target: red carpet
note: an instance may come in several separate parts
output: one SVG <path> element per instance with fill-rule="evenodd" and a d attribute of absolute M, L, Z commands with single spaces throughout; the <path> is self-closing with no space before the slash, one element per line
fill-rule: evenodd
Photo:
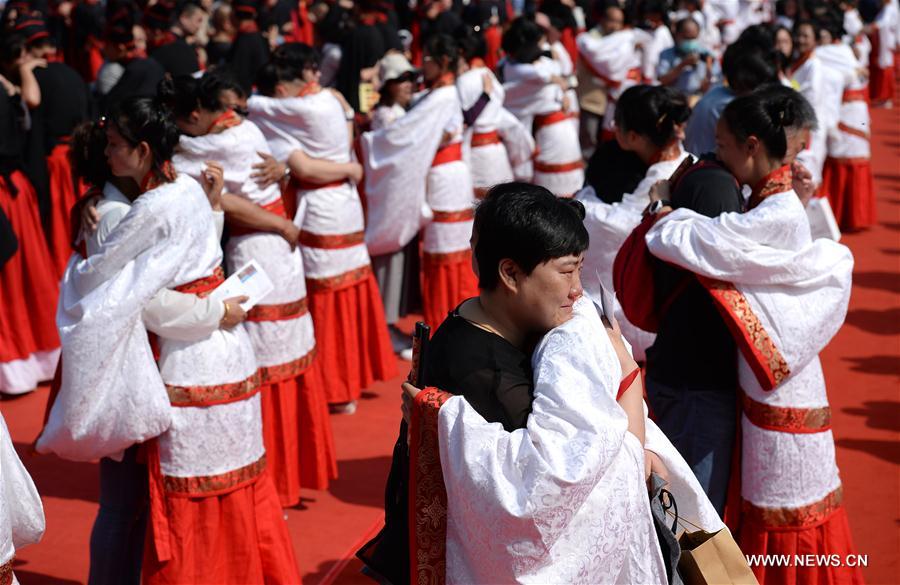
<path fill-rule="evenodd" d="M 900 110 L 874 110 L 873 161 L 878 199 L 879 226 L 863 233 L 845 235 L 843 242 L 852 247 L 856 260 L 854 290 L 846 325 L 822 355 L 834 414 L 834 428 L 848 514 L 859 554 L 868 555 L 867 582 L 881 584 L 900 583 L 900 518 L 897 511 L 900 500 Z M 399 420 L 399 379 L 377 385 L 364 395 L 354 416 L 332 416 L 340 476 L 327 492 L 306 492 L 301 509 L 288 510 L 288 520 L 305 585 L 332 583 L 370 583 L 358 573 L 359 563 L 350 559 L 354 550 L 379 528 L 384 484 Z M 88 569 L 88 540 L 96 508 L 98 486 L 96 465 L 65 462 L 54 457 L 29 455 L 29 445 L 38 431 L 47 392 L 46 387 L 31 395 L 0 402 L 0 409 L 8 424 L 21 457 L 32 474 L 43 497 L 48 526 L 43 542 L 20 552 L 14 567 L 23 585 L 85 583 Z M 401 363 L 403 373 L 409 365 Z"/>

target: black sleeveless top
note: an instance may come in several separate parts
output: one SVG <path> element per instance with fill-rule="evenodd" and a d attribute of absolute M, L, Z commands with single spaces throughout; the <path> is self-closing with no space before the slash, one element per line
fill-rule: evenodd
<path fill-rule="evenodd" d="M 501 337 L 478 327 L 460 316 L 457 309 L 449 314 L 430 341 L 425 368 L 425 384 L 462 396 L 489 422 L 500 422 L 508 432 L 525 427 L 533 398 L 533 374 L 530 356 Z M 356 554 L 368 569 L 393 585 L 409 585 L 408 492 L 409 453 L 406 441 L 407 427 L 404 421 L 394 447 L 392 464 L 385 491 L 385 528 Z"/>

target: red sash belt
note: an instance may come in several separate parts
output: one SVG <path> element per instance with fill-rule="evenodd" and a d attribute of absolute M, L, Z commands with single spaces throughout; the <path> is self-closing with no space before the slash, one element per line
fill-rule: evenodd
<path fill-rule="evenodd" d="M 471 140 L 471 147 L 474 148 L 502 143 L 499 134 L 496 130 L 485 133 L 474 133 Z"/>
<path fill-rule="evenodd" d="M 433 211 L 433 222 L 442 223 L 449 223 L 466 221 L 474 219 L 474 211 L 471 207 L 460 211 Z"/>
<path fill-rule="evenodd" d="M 795 528 L 816 526 L 822 524 L 841 507 L 842 499 L 842 486 L 838 486 L 834 491 L 825 496 L 822 500 L 799 507 L 781 507 L 773 508 L 756 506 L 746 500 L 742 500 L 742 518 L 746 518 L 746 522 L 770 528 Z"/>
<path fill-rule="evenodd" d="M 744 394 L 742 398 L 743 413 L 753 425 L 768 430 L 796 434 L 806 434 L 823 432 L 831 429 L 831 411 L 829 406 L 817 408 L 800 408 L 773 406 L 756 401 Z"/>
<path fill-rule="evenodd" d="M 462 144 L 458 142 L 456 143 L 449 144 L 438 149 L 432 162 L 431 166 L 434 167 L 448 163 L 462 160 Z"/>
<path fill-rule="evenodd" d="M 545 173 L 562 173 L 582 169 L 584 166 L 584 162 L 580 160 L 567 163 L 560 163 L 558 164 L 535 161 L 533 167 L 535 171 Z"/>
<path fill-rule="evenodd" d="M 296 179 L 298 190 L 313 190 L 339 187 L 347 183 L 347 179 L 343 179 L 322 184 L 300 179 Z"/>
<path fill-rule="evenodd" d="M 865 139 L 869 139 L 869 134 L 863 130 L 858 129 L 847 125 L 842 122 L 838 124 L 838 129 L 843 132 Z"/>
<path fill-rule="evenodd" d="M 364 243 L 364 231 L 345 234 L 329 235 L 321 235 L 306 231 L 301 231 L 299 238 L 299 243 L 304 246 L 313 248 L 328 249 L 341 249 L 350 247 Z"/>
<path fill-rule="evenodd" d="M 538 115 L 534 116 L 533 129 L 535 131 L 541 128 L 567 120 L 572 117 L 569 113 L 562 111 L 559 111 L 544 115 Z"/>
<path fill-rule="evenodd" d="M 863 102 L 868 101 L 868 88 L 862 88 L 860 89 L 849 89 L 844 91 L 842 97 L 842 102 L 846 103 L 850 102 L 863 101 Z"/>
<path fill-rule="evenodd" d="M 217 267 L 211 276 L 203 277 L 176 287 L 173 289 L 179 293 L 194 294 L 201 298 L 208 296 L 214 289 L 224 282 L 224 272 L 221 267 Z"/>
<path fill-rule="evenodd" d="M 283 197 L 279 197 L 271 203 L 260 205 L 261 208 L 269 212 L 287 218 Z M 242 236 L 260 232 L 261 231 L 253 227 L 234 225 L 230 225 L 229 227 L 231 236 Z"/>

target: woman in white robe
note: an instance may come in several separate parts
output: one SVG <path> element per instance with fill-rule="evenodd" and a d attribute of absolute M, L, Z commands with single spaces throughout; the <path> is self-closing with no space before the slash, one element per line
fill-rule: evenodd
<path fill-rule="evenodd" d="M 810 21 L 799 21 L 794 28 L 794 43 L 796 55 L 787 72 L 790 85 L 804 96 L 817 112 L 828 112 L 834 109 L 829 102 L 838 96 L 829 96 L 824 66 L 816 55 L 816 46 L 818 38 L 818 25 Z M 809 143 L 798 156 L 798 160 L 811 172 L 814 185 L 820 185 L 822 181 L 822 172 L 827 152 L 827 126 L 830 121 L 826 114 L 820 122 L 819 126 L 811 133 Z"/>
<path fill-rule="evenodd" d="M 362 390 L 376 381 L 391 378 L 397 369 L 384 315 L 384 311 L 364 239 L 364 219 L 362 205 L 355 186 L 345 179 L 323 184 L 292 178 L 284 194 L 287 208 L 299 229 L 310 312 L 315 326 L 319 359 L 322 369 L 331 376 L 326 391 L 327 401 L 341 412 L 352 413 Z M 247 101 L 250 118 L 262 131 L 276 160 L 284 162 L 298 149 L 312 157 L 338 163 L 350 163 L 352 133 L 347 123 L 352 113 L 335 91 L 322 89 L 318 82 L 317 56 L 314 49 L 300 43 L 289 43 L 281 46 L 261 72 L 258 86 L 264 95 L 254 95 Z"/>
<path fill-rule="evenodd" d="M 423 317 L 426 323 L 435 329 L 443 322 L 449 312 L 462 301 L 477 294 L 477 281 L 472 269 L 469 241 L 471 237 L 475 198 L 469 166 L 463 159 L 464 116 L 456 81 L 459 47 L 451 37 L 444 35 L 433 35 L 426 43 L 423 73 L 427 90 L 416 96 L 416 101 L 430 99 L 434 96 L 447 101 L 453 113 L 443 126 L 432 129 L 442 133 L 440 146 L 435 154 L 426 178 L 426 202 L 432 213 L 432 219 L 423 229 L 422 284 Z"/>
<path fill-rule="evenodd" d="M 169 160 L 177 140 L 177 129 L 158 102 L 139 98 L 124 101 L 109 120 L 107 154 L 113 175 L 131 178 L 140 185 L 140 196 L 97 253 L 86 260 L 72 259 L 66 273 L 58 317 L 63 345 L 62 386 L 36 448 L 80 461 L 116 453 L 134 443 L 157 437 L 146 445 L 150 475 L 151 528 L 143 570 L 146 583 L 184 582 L 205 579 L 232 583 L 261 580 L 288 581 L 299 579 L 294 555 L 273 484 L 265 468 L 257 366 L 250 340 L 243 328 L 218 329 L 199 341 L 160 337 L 158 367 L 152 356 L 140 317 L 144 305 L 163 287 L 204 297 L 222 282 L 222 254 L 209 202 L 197 182 L 185 175 L 175 176 Z M 102 412 L 90 407 L 102 400 Z"/>
<path fill-rule="evenodd" d="M 259 368 L 265 441 L 269 464 L 283 508 L 299 504 L 301 487 L 323 490 L 338 473 L 321 371 L 314 366 L 316 347 L 313 323 L 308 308 L 302 258 L 299 250 L 257 222 L 246 222 L 225 203 L 223 207 L 231 229 L 225 252 L 227 274 L 233 274 L 254 259 L 271 279 L 275 289 L 249 311 L 244 327 L 250 336 Z M 254 162 L 271 153 L 263 135 L 253 123 L 242 119 L 232 110 L 221 105 L 221 94 L 235 83 L 214 71 L 198 79 L 184 77 L 165 83 L 160 91 L 175 113 L 176 122 L 183 133 L 173 163 L 177 171 L 201 181 L 208 161 L 215 161 L 224 168 L 225 191 L 250 203 L 260 211 L 287 223 L 281 192 L 277 184 L 261 188 L 252 177 Z"/>
<path fill-rule="evenodd" d="M 504 48 L 508 54 L 500 67 L 505 93 L 504 107 L 512 113 L 527 127 L 532 127 L 537 149 L 533 165 L 533 183 L 545 187 L 558 196 L 571 198 L 584 184 L 584 164 L 579 143 L 577 117 L 572 116 L 566 92 L 569 88 L 568 81 L 564 78 L 559 62 L 542 54 L 541 45 L 543 33 L 535 23 L 521 18 L 516 20 L 504 34 Z"/>
<path fill-rule="evenodd" d="M 624 150 L 635 152 L 648 167 L 645 177 L 632 192 L 624 194 L 620 203 L 606 203 L 599 198 L 592 187 L 586 187 L 575 197 L 585 205 L 586 213 L 585 223 L 591 237 L 591 244 L 585 256 L 584 279 L 586 291 L 597 292 L 601 286 L 613 292 L 613 263 L 621 245 L 641 220 L 642 213 L 650 202 L 649 193 L 651 186 L 658 181 L 667 179 L 689 155 L 681 146 L 685 125 L 691 111 L 684 96 L 674 89 L 664 87 L 642 85 L 628 89 L 622 94 L 616 112 L 616 138 Z M 619 312 L 615 315 L 622 327 L 623 334 L 632 346 L 637 360 L 644 361 L 646 348 L 653 344 L 655 336 L 636 327 Z"/>
<path fill-rule="evenodd" d="M 459 73 L 456 79 L 456 87 L 459 93 L 462 110 L 466 111 L 476 105 L 483 94 L 488 95 L 489 99 L 472 123 L 468 124 L 464 144 L 464 158 L 470 167 L 474 193 L 476 199 L 483 199 L 490 187 L 496 184 L 512 181 L 514 177 L 509 155 L 500 130 L 505 90 L 485 63 L 483 41 L 473 32 L 459 39 L 462 56 Z"/>
<path fill-rule="evenodd" d="M 780 87 L 736 99 L 727 106 L 717 128 L 718 157 L 742 184 L 753 185 L 747 211 L 709 218 L 685 209 L 663 209 L 646 237 L 647 248 L 655 256 L 695 274 L 710 293 L 739 345 L 739 380 L 742 404 L 741 510 L 726 511 L 726 515 L 739 514 L 739 543 L 745 554 L 839 555 L 842 559 L 855 552 L 842 497 L 824 377 L 818 354 L 842 326 L 849 300 L 853 259 L 848 248 L 823 238 L 813 241 L 801 198 L 792 186 L 791 159 L 804 134 L 815 124 L 815 111 L 795 91 Z M 862 583 L 862 574 L 856 566 L 756 566 L 752 568 L 761 583 L 829 582 Z M 803 197 L 809 198 L 813 189 L 806 187 Z"/>
<path fill-rule="evenodd" d="M 824 164 L 822 185 L 818 195 L 827 197 L 839 226 L 843 230 L 853 230 L 868 227 L 875 223 L 876 212 L 874 182 L 871 166 L 871 152 L 870 143 L 871 121 L 867 99 L 867 80 L 852 49 L 840 37 L 840 26 L 832 26 L 830 31 L 823 30 L 821 34 L 831 41 L 818 46 L 816 54 L 827 70 L 840 79 L 840 85 L 835 88 L 841 95 L 836 122 L 828 133 L 827 142 L 828 155 Z"/>
<path fill-rule="evenodd" d="M 13 563 L 17 550 L 40 541 L 45 529 L 45 519 L 41 499 L 29 474 L 16 453 L 4 418 L 0 413 L 0 580 L 11 585 L 20 585 L 13 571 Z"/>

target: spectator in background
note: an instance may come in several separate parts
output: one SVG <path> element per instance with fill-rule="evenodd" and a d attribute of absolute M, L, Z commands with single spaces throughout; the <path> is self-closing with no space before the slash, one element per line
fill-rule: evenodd
<path fill-rule="evenodd" d="M 778 81 L 778 70 L 772 48 L 767 51 L 746 39 L 742 38 L 726 49 L 723 59 L 723 67 L 727 85 L 716 86 L 706 93 L 697 103 L 686 127 L 684 145 L 687 151 L 700 155 L 714 151 L 716 147 L 715 136 L 716 125 L 723 110 L 736 96 L 745 95 L 762 85 Z"/>
<path fill-rule="evenodd" d="M 232 7 L 228 4 L 222 3 L 214 11 L 211 18 L 211 24 L 213 31 L 212 35 L 205 49 L 207 60 L 207 67 L 217 66 L 223 64 L 226 60 L 232 46 L 236 30 L 232 17 Z"/>
<path fill-rule="evenodd" d="M 269 61 L 269 43 L 261 33 L 257 23 L 258 9 L 258 0 L 235 0 L 232 4 L 232 23 L 237 32 L 227 59 L 238 82 L 247 94 L 251 94 L 258 71 Z"/>
<path fill-rule="evenodd" d="M 691 18 L 685 18 L 678 22 L 675 29 L 675 46 L 663 51 L 660 55 L 656 73 L 660 84 L 672 87 L 680 91 L 690 98 L 698 98 L 719 81 L 721 73 L 713 55 L 699 40 L 700 26 Z"/>

